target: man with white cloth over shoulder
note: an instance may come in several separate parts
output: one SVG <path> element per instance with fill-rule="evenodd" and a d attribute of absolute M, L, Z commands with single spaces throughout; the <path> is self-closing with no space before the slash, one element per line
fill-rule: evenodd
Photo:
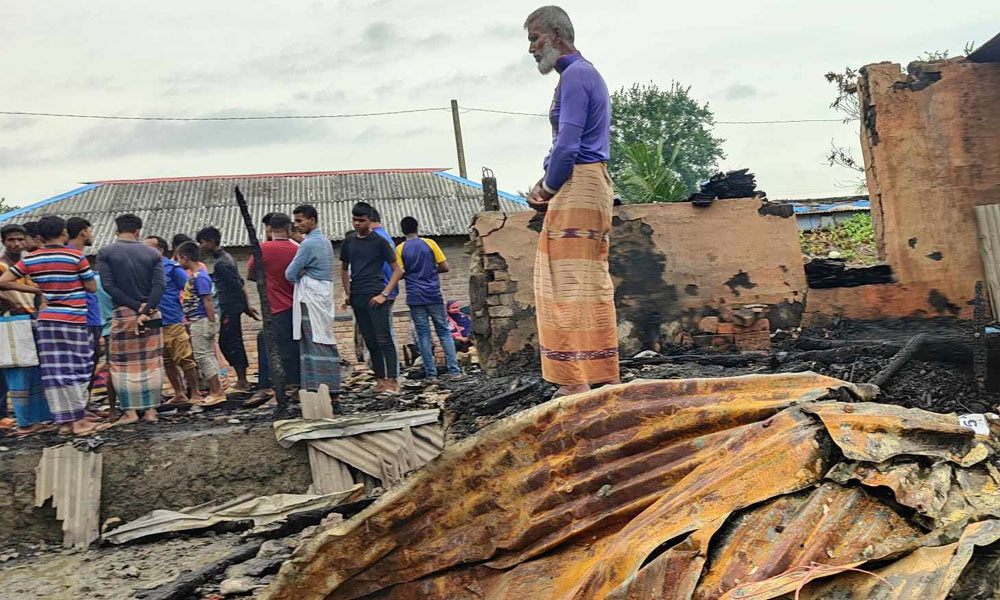
<path fill-rule="evenodd" d="M 284 273 L 288 281 L 294 284 L 293 307 L 293 338 L 300 342 L 301 388 L 310 391 L 318 391 L 320 385 L 326 384 L 336 413 L 340 386 L 340 360 L 334 332 L 335 311 L 333 277 L 333 247 L 318 227 L 318 213 L 312 205 L 300 205 L 293 210 L 294 225 L 298 232 L 305 236 L 294 258 Z"/>

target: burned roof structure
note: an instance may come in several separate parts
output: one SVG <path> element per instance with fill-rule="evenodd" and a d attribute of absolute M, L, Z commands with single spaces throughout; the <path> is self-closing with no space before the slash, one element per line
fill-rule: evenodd
<path fill-rule="evenodd" d="M 356 202 L 365 201 L 377 206 L 386 227 L 394 237 L 402 235 L 398 223 L 404 216 L 413 216 L 420 222 L 422 234 L 436 236 L 467 235 L 474 215 L 484 209 L 482 184 L 450 174 L 442 169 L 387 169 L 189 177 L 91 182 L 74 190 L 0 216 L 0 223 L 22 223 L 50 215 L 87 218 L 95 227 L 94 250 L 113 241 L 115 233 L 114 217 L 130 211 L 143 219 L 145 232 L 168 236 L 178 232 L 193 233 L 203 225 L 215 225 L 221 232 L 224 246 L 249 246 L 249 241 L 232 191 L 238 185 L 249 202 L 251 215 L 257 224 L 266 213 L 278 211 L 290 214 L 296 205 L 311 204 L 318 208 L 321 229 L 332 240 L 339 240 L 351 229 L 350 208 Z M 520 197 L 502 191 L 498 193 L 501 211 L 529 210 Z"/>

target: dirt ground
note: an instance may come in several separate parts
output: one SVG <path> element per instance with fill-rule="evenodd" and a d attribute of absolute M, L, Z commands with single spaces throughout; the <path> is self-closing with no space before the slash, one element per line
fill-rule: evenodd
<path fill-rule="evenodd" d="M 171 581 L 183 570 L 196 568 L 220 558 L 229 552 L 238 544 L 240 537 L 236 534 L 217 535 L 210 533 L 197 536 L 148 543 L 93 549 L 83 552 L 59 551 L 28 559 L 13 559 L 0 564 L 0 589 L 5 600 L 79 600 L 83 599 L 124 600 L 131 598 L 135 591 L 153 588 Z"/>

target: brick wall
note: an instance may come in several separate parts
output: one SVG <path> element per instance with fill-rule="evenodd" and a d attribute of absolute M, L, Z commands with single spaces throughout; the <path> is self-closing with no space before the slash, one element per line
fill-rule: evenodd
<path fill-rule="evenodd" d="M 470 257 L 467 251 L 468 237 L 442 237 L 433 239 L 438 243 L 448 260 L 450 272 L 440 275 L 444 300 L 457 300 L 464 306 L 469 304 L 469 271 Z M 339 352 L 344 359 L 351 363 L 356 362 L 354 339 L 354 323 L 350 309 L 345 313 L 340 306 L 345 294 L 339 277 L 339 243 L 335 245 L 335 295 L 337 315 L 335 330 Z M 394 305 L 394 328 L 401 362 L 403 346 L 410 321 L 405 299 L 405 281 L 401 284 L 401 292 Z M 243 322 L 244 340 L 250 364 L 249 372 L 256 375 L 258 362 L 257 334 L 262 323 L 244 316 Z M 251 252 L 249 248 L 228 248 L 236 261 L 242 275 L 246 278 L 246 268 Z M 251 304 L 259 310 L 260 304 L 256 283 L 247 281 L 247 289 Z M 435 338 L 435 347 L 440 363 L 442 357 Z"/>

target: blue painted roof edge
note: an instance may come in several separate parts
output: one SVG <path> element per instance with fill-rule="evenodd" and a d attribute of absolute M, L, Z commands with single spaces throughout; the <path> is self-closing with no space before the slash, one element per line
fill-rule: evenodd
<path fill-rule="evenodd" d="M 473 187 L 480 190 L 483 188 L 482 184 L 453 174 L 442 171 L 436 171 L 433 174 L 455 181 L 459 183 Z M 526 200 L 522 197 L 506 192 L 498 190 L 498 196 L 527 206 Z"/>
<path fill-rule="evenodd" d="M 846 209 L 853 208 L 861 210 L 870 209 L 871 205 L 870 200 L 836 203 L 820 205 L 806 205 L 795 202 L 791 202 L 794 208 L 794 212 L 802 214 L 811 213 L 818 213 L 838 209 Z"/>
<path fill-rule="evenodd" d="M 25 213 L 74 196 L 100 186 L 100 183 L 91 183 L 70 191 L 12 211 L 0 215 L 0 222 L 2 222 Z"/>

